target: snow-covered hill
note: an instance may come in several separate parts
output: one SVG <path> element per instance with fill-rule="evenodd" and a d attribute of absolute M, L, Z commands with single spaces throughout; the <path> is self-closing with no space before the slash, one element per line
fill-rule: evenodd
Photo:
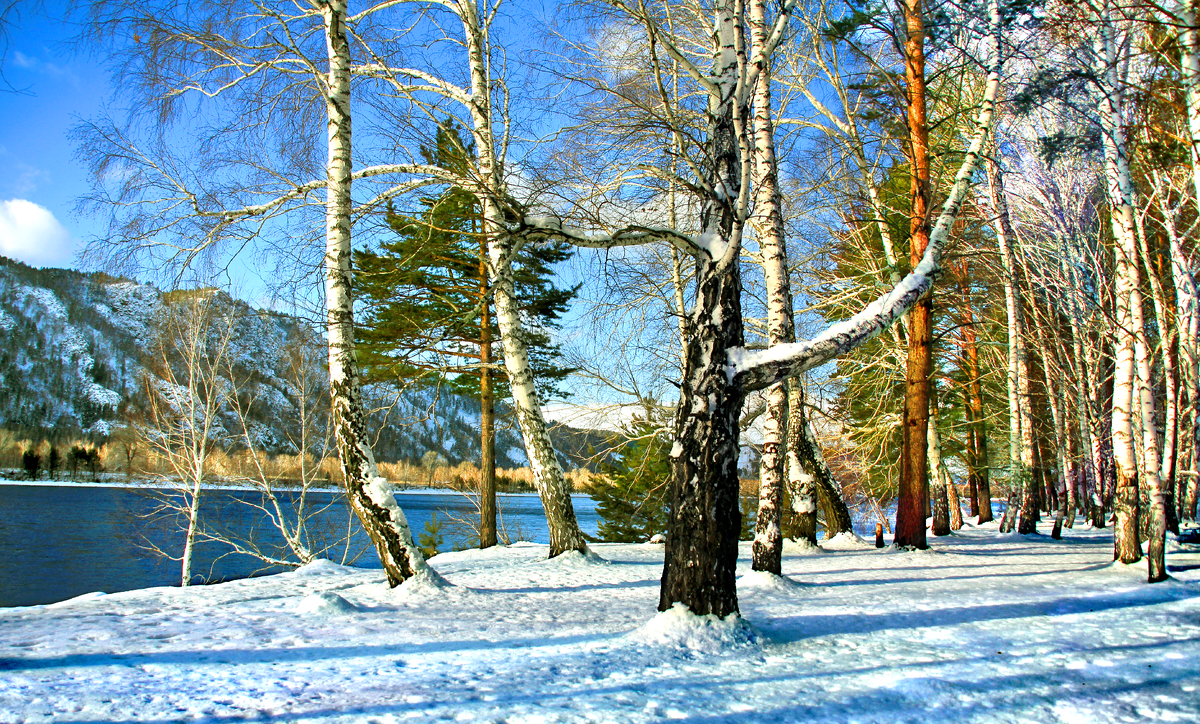
<path fill-rule="evenodd" d="M 197 293 L 163 292 L 154 286 L 103 274 L 61 269 L 37 269 L 0 256 L 0 414 L 0 426 L 23 437 L 67 440 L 79 437 L 104 440 L 144 406 L 146 377 L 159 389 L 169 386 L 153 362 L 164 310 L 186 304 Z M 221 292 L 206 291 L 221 318 L 234 320 L 230 355 L 243 399 L 252 398 L 251 428 L 259 446 L 272 453 L 296 451 L 298 404 L 293 375 L 288 371 L 297 345 L 307 347 L 316 375 L 322 375 L 321 337 L 309 324 L 288 315 L 253 309 Z M 414 391 L 401 396 L 382 388 L 367 391 L 379 411 L 373 418 L 377 454 L 381 460 L 419 459 L 429 450 L 439 451 L 452 463 L 479 458 L 479 401 L 441 391 Z M 526 460 L 519 434 L 502 413 L 497 432 L 497 464 L 508 468 L 524 466 Z M 570 451 L 598 441 L 573 429 L 559 434 L 560 448 Z M 223 409 L 220 424 L 232 437 L 242 432 L 233 409 Z M 568 454 L 567 465 L 579 462 Z"/>

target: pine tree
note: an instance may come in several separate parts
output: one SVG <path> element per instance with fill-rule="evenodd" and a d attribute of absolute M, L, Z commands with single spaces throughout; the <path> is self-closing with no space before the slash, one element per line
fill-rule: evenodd
<path fill-rule="evenodd" d="M 643 419 L 635 419 L 626 433 L 632 440 L 613 461 L 602 464 L 599 469 L 604 478 L 593 485 L 588 494 L 597 502 L 596 511 L 599 516 L 598 539 L 609 542 L 647 542 L 652 536 L 666 532 L 669 481 L 671 473 L 670 442 L 664 430 Z"/>
<path fill-rule="evenodd" d="M 508 396 L 506 381 L 494 371 L 503 360 L 492 342 L 500 337 L 493 310 L 487 267 L 486 237 L 482 235 L 481 203 L 473 193 L 450 186 L 436 196 L 420 198 L 418 213 L 407 215 L 389 207 L 386 220 L 397 236 L 374 251 L 364 249 L 355 253 L 357 300 L 365 309 L 356 339 L 365 381 L 441 388 L 459 394 L 479 396 L 481 403 L 481 548 L 496 544 L 494 396 Z M 552 337 L 578 288 L 562 289 L 553 285 L 553 267 L 571 256 L 569 246 L 559 243 L 527 245 L 514 261 L 512 274 L 527 325 L 526 339 L 541 396 L 567 396 L 558 384 L 574 370 L 555 364 L 561 352 Z M 423 160 L 467 177 L 474 151 L 450 121 L 439 126 L 434 147 L 421 147 Z"/>

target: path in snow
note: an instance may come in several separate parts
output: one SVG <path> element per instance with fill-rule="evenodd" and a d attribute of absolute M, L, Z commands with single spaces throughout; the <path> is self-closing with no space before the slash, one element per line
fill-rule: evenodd
<path fill-rule="evenodd" d="M 85 597 L 47 606 L 0 610 L 0 721 L 318 721 L 643 722 L 682 719 L 698 722 L 1110 722 L 1200 721 L 1200 555 L 1171 544 L 1175 581 L 1147 586 L 1144 566 L 1112 565 L 1111 530 L 1067 530 L 1065 540 L 996 534 L 995 523 L 932 541 L 932 552 L 883 552 L 840 539 L 813 553 L 784 555 L 785 580 L 750 573 L 744 544 L 739 593 L 743 612 L 758 634 L 717 646 L 712 637 L 695 636 L 691 647 L 653 644 L 645 629 L 657 601 L 663 548 L 649 545 L 596 545 L 607 564 L 570 556 L 546 562 L 544 545 L 443 554 L 431 563 L 455 588 L 388 591 L 379 572 L 347 569 L 322 562 L 288 574 L 189 589 L 167 588 Z"/>

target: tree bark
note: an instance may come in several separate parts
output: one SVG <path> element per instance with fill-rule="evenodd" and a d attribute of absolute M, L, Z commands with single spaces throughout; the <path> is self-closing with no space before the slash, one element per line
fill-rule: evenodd
<path fill-rule="evenodd" d="M 696 615 L 713 614 L 721 618 L 738 613 L 735 571 L 741 520 L 737 468 L 740 413 L 745 393 L 726 373 L 727 350 L 744 346 L 741 305 L 740 249 L 743 218 L 740 211 L 749 149 L 745 147 L 748 109 L 745 97 L 739 94 L 746 67 L 743 17 L 732 0 L 721 0 L 716 9 L 712 82 L 718 92 L 709 92 L 705 173 L 714 192 L 703 195 L 699 224 L 706 243 L 697 256 L 695 307 L 689 319 L 688 346 L 675 425 L 675 443 L 672 450 L 671 506 L 658 610 L 667 610 L 680 602 Z"/>
<path fill-rule="evenodd" d="M 494 399 L 492 379 L 492 345 L 490 285 L 487 263 L 488 258 L 486 238 L 480 238 L 480 300 L 481 304 L 480 349 L 481 456 L 480 483 L 480 548 L 488 548 L 497 545 L 497 526 Z"/>
<path fill-rule="evenodd" d="M 756 200 L 752 222 L 758 239 L 767 299 L 767 328 L 769 345 L 795 342 L 793 312 L 787 265 L 787 256 L 778 179 L 771 106 L 771 60 L 764 55 L 768 31 L 765 0 L 752 0 L 749 4 L 748 22 L 751 42 L 751 63 L 757 67 L 758 75 L 753 94 L 754 180 Z M 788 407 L 786 382 L 778 382 L 768 389 L 760 477 L 760 498 L 752 550 L 752 570 L 781 574 L 784 469 L 784 451 Z"/>
<path fill-rule="evenodd" d="M 793 511 L 797 518 L 797 540 L 807 541 L 811 545 L 817 545 L 817 507 L 819 502 L 818 467 L 819 451 L 812 447 L 815 441 L 806 434 L 808 422 L 804 407 L 804 390 L 799 380 L 791 380 L 789 395 L 789 420 L 787 446 L 787 459 L 788 482 Z"/>
<path fill-rule="evenodd" d="M 951 534 L 948 492 L 943 467 L 941 440 L 937 427 L 937 402 L 936 395 L 931 395 L 928 425 L 928 455 L 930 474 L 930 492 L 932 500 L 932 518 L 931 531 L 934 536 L 943 536 Z"/>
<path fill-rule="evenodd" d="M 928 491 L 928 462 L 927 458 L 930 381 L 932 370 L 932 297 L 926 294 L 908 313 L 909 330 L 898 511 L 894 542 L 898 547 L 927 548 L 925 521 Z M 906 30 L 904 49 L 908 131 L 908 151 L 911 168 L 910 259 L 914 268 L 918 265 L 929 243 L 932 190 L 930 180 L 929 140 L 926 107 L 925 62 L 924 43 L 926 33 L 922 0 L 905 0 L 903 7 Z"/>
<path fill-rule="evenodd" d="M 521 431 L 530 465 L 547 520 L 550 541 L 549 556 L 554 557 L 571 550 L 587 552 L 586 540 L 578 524 L 570 495 L 571 490 L 552 446 L 536 389 L 528 354 L 528 346 L 511 275 L 511 260 L 515 250 L 512 236 L 500 233 L 504 228 L 503 204 L 505 198 L 502 166 L 492 128 L 491 83 L 486 35 L 479 7 L 474 0 L 456 0 L 453 7 L 463 26 L 470 82 L 469 105 L 479 178 L 484 190 L 482 195 L 484 234 L 488 244 L 489 270 L 507 373 L 519 427 Z"/>
<path fill-rule="evenodd" d="M 1116 527 L 1114 535 L 1114 558 L 1124 563 L 1133 563 L 1141 559 L 1138 525 L 1138 470 L 1132 429 L 1135 380 L 1135 335 L 1131 296 L 1138 286 L 1137 250 L 1134 235 L 1133 187 L 1128 161 L 1123 113 L 1123 90 L 1118 68 L 1119 58 L 1113 24 L 1107 2 L 1099 19 L 1096 54 L 1101 66 L 1098 70 L 1102 81 L 1100 106 L 1107 187 L 1111 210 L 1111 224 L 1115 242 L 1115 362 L 1112 405 L 1112 435 L 1117 478 L 1115 499 Z"/>
<path fill-rule="evenodd" d="M 965 394 L 970 424 L 968 459 L 969 463 L 968 473 L 972 494 L 970 515 L 977 518 L 978 525 L 994 520 L 991 499 L 986 419 L 984 415 L 982 386 L 980 378 L 979 354 L 974 314 L 970 301 L 965 262 L 963 263 L 962 292 L 965 300 L 963 324 L 961 339 L 967 375 Z"/>
<path fill-rule="evenodd" d="M 365 418 L 354 339 L 353 301 L 351 291 L 351 170 L 350 59 L 345 0 L 331 0 L 322 6 L 329 63 L 326 93 L 328 129 L 325 280 L 331 397 L 335 435 L 343 473 L 347 499 L 375 547 L 391 587 L 417 574 L 437 577 L 426 564 L 419 548 L 415 545 L 405 517 L 379 473 L 366 435 Z"/>

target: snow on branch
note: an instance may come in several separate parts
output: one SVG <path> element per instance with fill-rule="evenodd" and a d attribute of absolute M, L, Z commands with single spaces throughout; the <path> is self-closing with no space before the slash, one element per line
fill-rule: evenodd
<path fill-rule="evenodd" d="M 692 255 L 712 252 L 699 239 L 667 227 L 640 225 L 629 225 L 607 234 L 590 234 L 576 227 L 564 226 L 558 218 L 549 216 L 525 216 L 517 228 L 510 230 L 510 235 L 529 241 L 558 240 L 580 247 L 602 249 L 649 244 L 658 241 L 667 242 Z"/>

